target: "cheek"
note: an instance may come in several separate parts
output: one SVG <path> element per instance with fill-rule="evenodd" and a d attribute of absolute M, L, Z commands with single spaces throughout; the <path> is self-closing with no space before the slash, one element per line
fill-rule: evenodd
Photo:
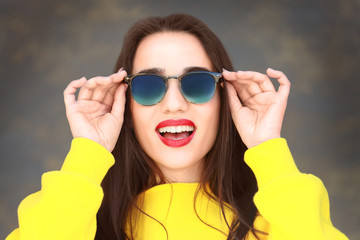
<path fill-rule="evenodd" d="M 207 107 L 201 112 L 200 116 L 208 116 L 205 118 L 203 118 L 204 124 L 207 125 L 207 134 L 210 134 L 214 138 L 217 134 L 219 126 L 220 112 L 220 105 L 221 100 L 220 99 L 220 94 L 217 90 L 212 100 L 209 102 Z"/>
<path fill-rule="evenodd" d="M 152 141 L 153 141 L 152 137 L 152 133 L 155 128 L 153 128 L 154 124 L 149 123 L 149 119 L 154 119 L 154 112 L 157 110 L 153 108 L 155 107 L 150 106 L 146 106 L 146 107 L 138 104 L 132 99 L 131 98 L 130 107 L 133 123 L 133 127 L 137 140 L 143 149 L 145 150 L 150 146 Z"/>

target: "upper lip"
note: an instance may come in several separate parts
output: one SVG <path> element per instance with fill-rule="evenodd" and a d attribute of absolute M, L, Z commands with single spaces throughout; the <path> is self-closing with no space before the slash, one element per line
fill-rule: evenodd
<path fill-rule="evenodd" d="M 169 126 L 191 126 L 195 127 L 195 123 L 190 120 L 186 119 L 169 119 L 161 122 L 156 126 L 156 130 L 157 129 Z"/>

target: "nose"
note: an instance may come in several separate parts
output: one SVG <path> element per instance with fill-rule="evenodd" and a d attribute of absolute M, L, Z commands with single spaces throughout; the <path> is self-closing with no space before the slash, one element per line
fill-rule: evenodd
<path fill-rule="evenodd" d="M 167 85 L 168 83 L 168 87 L 164 97 L 160 103 L 161 104 L 161 108 L 164 113 L 181 113 L 187 111 L 188 107 L 189 107 L 189 103 L 183 96 L 179 87 L 179 83 L 177 79 L 169 79 Z"/>

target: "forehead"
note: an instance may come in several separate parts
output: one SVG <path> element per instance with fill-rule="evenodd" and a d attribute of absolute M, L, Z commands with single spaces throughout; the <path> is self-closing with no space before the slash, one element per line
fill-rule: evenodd
<path fill-rule="evenodd" d="M 181 32 L 162 32 L 160 33 L 156 33 L 148 36 L 141 41 L 136 51 L 133 66 L 133 73 L 137 73 L 143 69 L 152 68 L 160 68 L 164 69 L 166 74 L 181 74 L 184 70 L 186 68 L 194 66 L 202 67 L 213 70 L 211 61 L 206 52 L 199 39 L 189 33 Z"/>

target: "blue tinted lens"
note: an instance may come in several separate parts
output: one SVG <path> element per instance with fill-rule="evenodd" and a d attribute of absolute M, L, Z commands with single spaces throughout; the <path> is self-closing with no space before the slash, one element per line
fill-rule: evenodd
<path fill-rule="evenodd" d="M 154 105 L 161 101 L 164 95 L 166 90 L 166 86 L 164 81 L 161 77 L 153 75 L 141 75 L 133 78 L 131 84 L 131 92 L 133 97 L 136 102 L 142 105 L 148 106 L 150 105 Z"/>
<path fill-rule="evenodd" d="M 201 104 L 199 103 L 205 103 L 211 100 L 214 94 L 215 90 L 215 81 L 214 77 L 210 74 L 206 73 L 191 73 L 191 74 L 184 76 L 181 81 L 181 89 L 184 96 L 189 102 Z"/>

